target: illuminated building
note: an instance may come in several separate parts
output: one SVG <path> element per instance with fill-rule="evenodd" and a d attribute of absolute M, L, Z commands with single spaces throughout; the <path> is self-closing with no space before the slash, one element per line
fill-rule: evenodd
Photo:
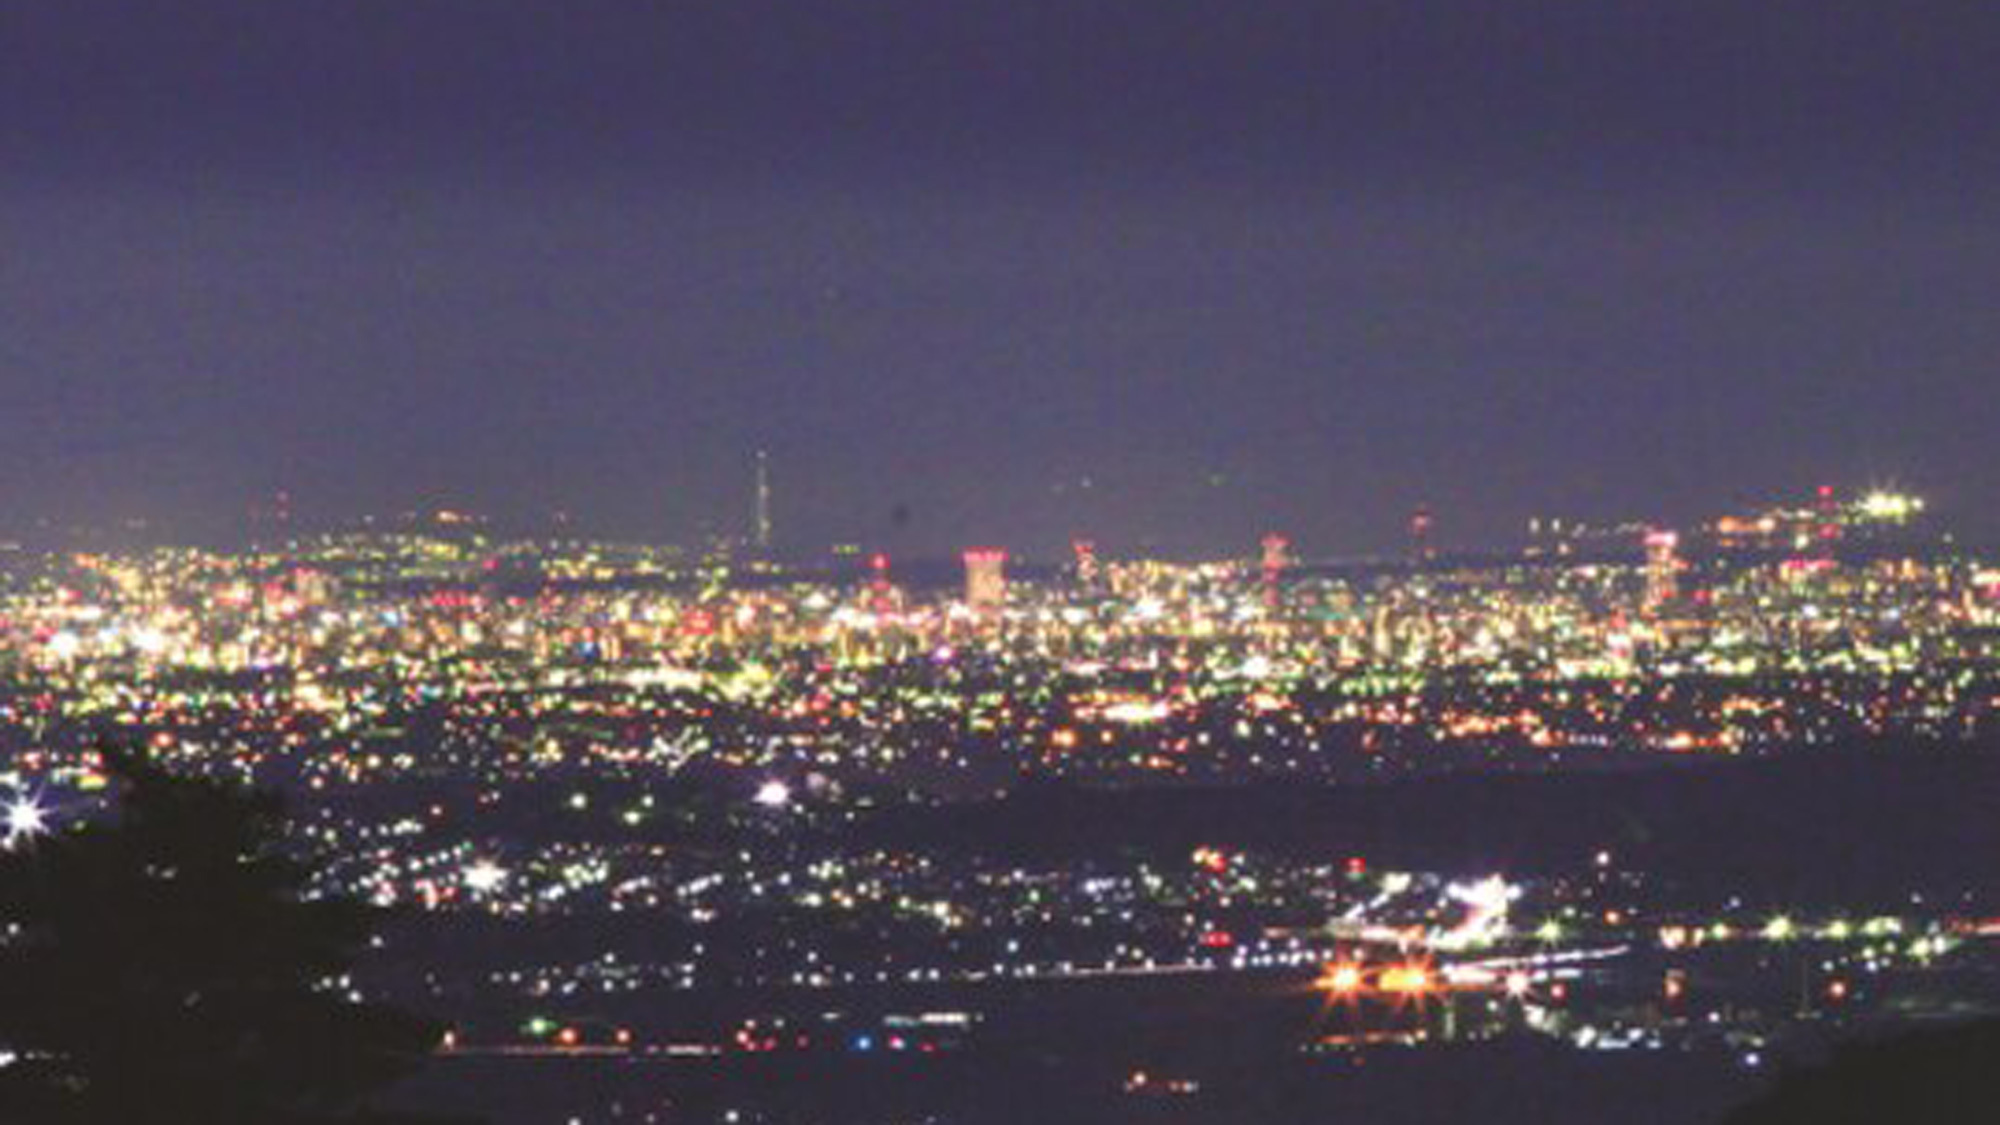
<path fill-rule="evenodd" d="M 1819 521 L 1817 531 L 1821 557 L 1829 559 L 1841 535 L 1839 504 L 1831 485 L 1822 485 L 1818 490 L 1817 512 Z"/>
<path fill-rule="evenodd" d="M 1273 533 L 1265 536 L 1261 542 L 1262 551 L 1261 566 L 1264 589 L 1264 600 L 1267 608 L 1275 608 L 1278 600 L 1278 581 L 1283 571 L 1289 564 L 1288 548 L 1290 543 L 1284 536 Z"/>
<path fill-rule="evenodd" d="M 1005 550 L 990 548 L 975 548 L 965 552 L 963 556 L 966 576 L 965 599 L 968 606 L 978 610 L 997 609 L 1004 604 L 1006 597 L 1005 563 L 1007 556 Z"/>
<path fill-rule="evenodd" d="M 885 552 L 877 552 L 869 555 L 867 588 L 869 606 L 873 613 L 885 617 L 896 612 L 901 603 L 900 593 L 891 581 L 891 556 Z"/>
<path fill-rule="evenodd" d="M 1261 541 L 1262 553 L 1262 569 L 1267 580 L 1275 578 L 1289 563 L 1289 542 L 1284 536 L 1274 533 L 1265 536 Z"/>
<path fill-rule="evenodd" d="M 1644 539 L 1645 555 L 1646 604 L 1648 608 L 1654 608 L 1677 597 L 1677 573 L 1680 564 L 1677 552 L 1678 536 L 1670 530 L 1655 529 L 1648 532 Z"/>
<path fill-rule="evenodd" d="M 1099 566 L 1093 540 L 1079 538 L 1072 541 L 1077 580 L 1087 586 L 1095 584 L 1099 576 Z"/>

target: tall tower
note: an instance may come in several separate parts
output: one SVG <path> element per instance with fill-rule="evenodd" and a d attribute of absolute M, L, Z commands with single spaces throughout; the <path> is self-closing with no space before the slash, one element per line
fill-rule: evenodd
<path fill-rule="evenodd" d="M 1829 561 L 1833 558 L 1838 542 L 1841 538 L 1840 505 L 1835 489 L 1830 485 L 1822 485 L 1818 488 L 1816 508 L 1818 548 L 1819 557 Z"/>
<path fill-rule="evenodd" d="M 1411 562 L 1422 564 L 1431 561 L 1435 556 L 1435 549 L 1431 540 L 1433 521 L 1432 513 L 1428 505 L 1419 505 L 1413 510 L 1409 525 Z"/>
<path fill-rule="evenodd" d="M 976 610 L 997 610 L 1004 604 L 1006 593 L 1005 564 L 1007 557 L 1005 550 L 992 548 L 974 548 L 966 551 L 963 556 L 966 580 L 965 600 L 968 606 Z"/>
<path fill-rule="evenodd" d="M 1264 598 L 1267 608 L 1275 608 L 1278 601 L 1278 585 L 1282 572 L 1290 564 L 1289 541 L 1284 535 L 1270 533 L 1261 540 L 1261 566 Z"/>
<path fill-rule="evenodd" d="M 1645 577 L 1646 581 L 1645 604 L 1651 610 L 1677 597 L 1677 574 L 1679 567 L 1677 552 L 1677 534 L 1670 530 L 1652 529 L 1645 535 Z"/>
<path fill-rule="evenodd" d="M 755 469 L 755 485 L 753 522 L 755 547 L 761 552 L 768 552 L 771 546 L 772 532 L 770 505 L 770 486 L 767 453 L 761 449 L 756 452 Z"/>

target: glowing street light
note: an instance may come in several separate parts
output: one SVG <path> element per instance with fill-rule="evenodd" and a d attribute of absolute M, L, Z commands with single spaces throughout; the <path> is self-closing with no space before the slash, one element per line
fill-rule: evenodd
<path fill-rule="evenodd" d="M 1358 965 L 1346 962 L 1328 965 L 1320 978 L 1319 983 L 1322 988 L 1337 995 L 1352 995 L 1362 987 L 1364 980 L 1362 969 Z"/>
<path fill-rule="evenodd" d="M 489 894 L 501 889 L 508 877 L 508 872 L 492 860 L 482 859 L 466 867 L 461 876 L 464 884 L 467 888 L 479 894 Z"/>
<path fill-rule="evenodd" d="M 13 799 L 6 807 L 4 821 L 6 846 L 10 847 L 45 834 L 48 828 L 47 811 L 31 796 L 22 795 Z"/>

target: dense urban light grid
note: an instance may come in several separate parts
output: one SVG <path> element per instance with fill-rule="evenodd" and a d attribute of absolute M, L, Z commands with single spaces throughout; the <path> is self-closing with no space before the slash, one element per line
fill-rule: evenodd
<path fill-rule="evenodd" d="M 2000 1070 L 2000 410 L 1991 358 L 2000 354 L 2000 7 L 1989 0 L 1576 3 L 1565 0 L 1062 0 L 424 0 L 18 0 L 0 12 L 0 1119 L 126 1125 L 330 1119 L 535 1125 L 1574 1124 L 1865 1120 L 1932 1125 Z"/>
<path fill-rule="evenodd" d="M 1915 496 L 1826 492 L 1680 529 L 1548 520 L 1518 550 L 1455 556 L 1415 539 L 1407 558 L 1319 563 L 1276 536 L 1242 558 L 1190 565 L 1090 554 L 1007 573 L 993 548 L 907 581 L 884 553 L 778 562 L 748 537 L 697 552 L 594 541 L 500 539 L 474 517 L 446 513 L 397 531 L 294 536 L 239 553 L 174 549 L 22 558 L 3 600 L 10 781 L 86 810 L 103 796 L 95 749 L 108 737 L 182 770 L 274 787 L 293 796 L 300 840 L 325 858 L 324 889 L 417 913 L 440 938 L 485 917 L 518 929 L 519 951 L 477 964 L 392 958 L 366 988 L 454 1013 L 451 1055 L 727 1059 L 739 1053 L 976 1052 L 997 1012 L 962 987 L 1243 977 L 1326 998 L 1290 1028 L 1298 1048 L 1331 1052 L 1538 1034 L 1578 1048 L 1719 1051 L 1748 1068 L 1807 1029 L 1925 1008 L 1938 980 L 1993 972 L 2000 917 L 1980 880 L 1939 896 L 1933 878 L 1841 899 L 1658 867 L 1611 831 L 1512 870 L 1381 865 L 1359 848 L 1408 845 L 1326 831 L 1322 845 L 1201 843 L 1178 857 L 1134 822 L 1140 853 L 971 847 L 891 829 L 897 818 L 1014 805 L 1051 782 L 1108 794 L 1188 792 L 1255 781 L 1373 790 L 1398 779 L 1643 770 L 1649 760 L 1793 760 L 1817 747 L 1875 744 L 1894 757 L 1983 744 L 2000 723 L 2000 564 L 1961 550 Z M 1199 1077 L 1153 1070 L 1120 1079 L 1128 1096 L 1198 1096 Z M 22 797 L 8 807 L 9 845 L 48 829 L 42 804 Z M 889 989 L 914 1011 L 863 1016 L 851 1009 L 852 989 Z M 695 1019 L 656 997 L 743 996 Z"/>

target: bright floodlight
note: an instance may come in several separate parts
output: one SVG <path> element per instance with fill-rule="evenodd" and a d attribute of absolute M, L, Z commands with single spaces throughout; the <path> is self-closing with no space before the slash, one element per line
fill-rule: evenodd
<path fill-rule="evenodd" d="M 1339 963 L 1327 967 L 1320 979 L 1322 987 L 1329 991 L 1344 995 L 1354 993 L 1362 987 L 1364 979 L 1361 967 L 1350 963 Z"/>
<path fill-rule="evenodd" d="M 768 808 L 781 808 L 787 805 L 792 797 L 789 787 L 781 781 L 771 780 L 760 785 L 753 798 L 756 804 Z"/>
<path fill-rule="evenodd" d="M 31 797 L 22 796 L 14 799 L 7 806 L 5 815 L 6 843 L 10 844 L 44 834 L 47 828 L 46 811 Z"/>
<path fill-rule="evenodd" d="M 463 883 L 468 889 L 481 894 L 490 893 L 499 889 L 508 877 L 507 871 L 491 860 L 480 860 L 465 868 L 462 874 Z"/>

